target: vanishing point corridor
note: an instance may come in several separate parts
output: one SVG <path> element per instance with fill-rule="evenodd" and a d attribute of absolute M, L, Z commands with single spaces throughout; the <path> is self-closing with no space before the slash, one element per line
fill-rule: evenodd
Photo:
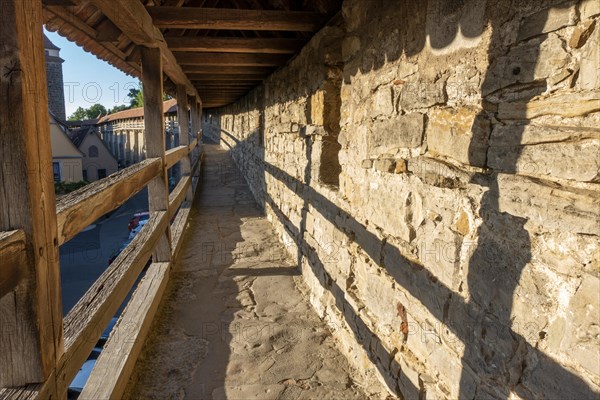
<path fill-rule="evenodd" d="M 365 392 L 379 387 L 373 382 L 356 382 L 346 359 L 335 347 L 335 339 L 308 302 L 299 272 L 253 198 L 249 189 L 227 152 L 215 144 L 204 144 L 205 158 L 199 191 L 190 216 L 189 225 L 179 256 L 175 261 L 169 285 L 147 345 L 138 362 L 128 396 L 132 398 L 157 399 L 185 398 L 190 399 L 246 399 L 250 398 L 281 399 L 363 399 L 376 394 Z"/>

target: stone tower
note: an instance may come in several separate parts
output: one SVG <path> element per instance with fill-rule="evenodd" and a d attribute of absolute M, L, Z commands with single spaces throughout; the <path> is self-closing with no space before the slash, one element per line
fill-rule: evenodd
<path fill-rule="evenodd" d="M 60 49 L 52 43 L 46 35 L 44 35 L 44 43 L 46 63 L 47 86 L 49 109 L 56 117 L 63 121 L 66 120 L 64 89 L 62 68 L 62 64 L 64 61 L 59 55 Z"/>

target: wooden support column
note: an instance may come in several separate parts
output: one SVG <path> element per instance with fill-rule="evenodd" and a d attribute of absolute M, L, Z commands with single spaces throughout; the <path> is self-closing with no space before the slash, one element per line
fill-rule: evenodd
<path fill-rule="evenodd" d="M 196 98 L 192 96 L 190 106 L 191 110 L 190 112 L 192 124 L 192 137 L 197 139 L 198 143 L 196 147 L 193 152 L 193 156 L 194 155 L 192 164 L 193 166 L 195 161 L 199 155 L 199 146 L 200 144 L 198 134 L 199 130 L 198 109 L 198 104 Z"/>
<path fill-rule="evenodd" d="M 16 386 L 47 381 L 51 392 L 55 393 L 54 369 L 64 350 L 56 210 L 50 141 L 50 131 L 42 26 L 42 0 L 0 0 L 0 92 L 0 232 L 20 229 L 25 233 L 25 265 L 0 262 L 0 269 L 21 268 L 19 282 L 15 289 L 0 299 L 0 387 Z"/>
<path fill-rule="evenodd" d="M 168 211 L 169 197 L 166 163 L 163 106 L 163 84 L 161 50 L 157 48 L 150 48 L 142 47 L 142 77 L 144 104 L 146 150 L 148 158 L 158 157 L 163 160 L 162 174 L 151 181 L 148 186 L 149 206 L 149 212 Z M 168 262 L 171 258 L 171 240 L 170 229 L 168 226 L 166 231 L 158 242 L 153 255 L 153 262 Z"/>
<path fill-rule="evenodd" d="M 179 145 L 189 145 L 190 141 L 189 136 L 188 102 L 188 100 L 185 85 L 177 85 L 177 100 L 178 110 L 179 132 Z M 182 158 L 179 164 L 180 166 L 181 178 L 190 175 L 191 167 L 190 154 Z M 186 195 L 186 201 L 192 201 L 193 199 L 192 187 L 188 187 Z"/>

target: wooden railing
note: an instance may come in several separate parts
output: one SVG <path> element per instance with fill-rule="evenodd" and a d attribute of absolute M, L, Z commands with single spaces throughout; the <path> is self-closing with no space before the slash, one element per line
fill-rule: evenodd
<path fill-rule="evenodd" d="M 149 328 L 167 282 L 173 258 L 179 250 L 193 199 L 196 178 L 202 158 L 198 151 L 201 111 L 199 94 L 174 59 L 141 3 L 129 1 L 94 1 L 95 5 L 127 34 L 135 37 L 136 53 L 141 54 L 141 80 L 143 84 L 146 160 L 83 188 L 55 201 L 46 75 L 45 71 L 41 0 L 27 1 L 12 0 L 4 2 L 0 20 L 0 36 L 3 42 L 0 69 L 8 71 L 0 82 L 3 93 L 11 93 L 9 106 L 0 107 L 1 142 L 0 155 L 0 399 L 64 399 L 70 384 L 92 351 L 105 327 L 117 312 L 144 270 L 144 275 L 128 303 L 95 365 L 81 398 L 120 398 Z M 145 226 L 102 274 L 66 316 L 62 315 L 59 248 L 100 217 L 117 208 L 147 186 L 150 217 Z M 180 146 L 167 152 L 165 148 L 163 101 L 165 74 L 176 84 Z M 173 192 L 169 194 L 168 169 L 178 163 L 182 177 Z M 136 26 L 137 36 L 129 21 L 146 21 Z M 126 14 L 137 18 L 122 19 Z"/>
<path fill-rule="evenodd" d="M 184 202 L 187 189 L 192 185 L 202 160 L 202 153 L 198 154 L 190 174 L 183 177 L 169 196 L 168 211 L 152 212 L 149 221 L 64 318 L 64 353 L 56 365 L 56 393 L 65 393 L 69 385 L 91 352 L 100 336 L 125 299 L 127 295 L 152 256 L 158 241 L 170 225 L 172 236 L 172 257 L 176 255 L 180 247 L 183 232 L 191 206 L 191 201 Z M 122 391 L 137 357 L 168 279 L 169 262 L 152 262 L 124 311 L 101 355 L 87 384 L 82 398 L 113 398 Z M 78 190 L 60 199 L 57 205 L 59 243 L 63 244 L 103 215 L 117 208 L 147 185 L 153 179 L 162 175 L 162 159 L 153 157 Z M 0 270 L 0 295 L 11 292 L 20 280 L 19 268 L 23 263 L 25 236 L 23 231 L 0 232 L 0 258 L 4 267 Z M 0 389 L 0 399 L 15 398 L 47 398 L 54 389 L 50 380 L 46 383 L 19 388 Z M 198 142 L 194 140 L 189 146 L 181 146 L 170 151 L 169 162 L 172 166 L 193 152 Z"/>

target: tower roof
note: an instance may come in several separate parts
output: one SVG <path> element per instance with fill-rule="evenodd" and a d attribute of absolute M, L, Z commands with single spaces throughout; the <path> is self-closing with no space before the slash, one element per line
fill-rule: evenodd
<path fill-rule="evenodd" d="M 60 48 L 53 44 L 51 40 L 44 34 L 44 48 L 48 50 L 60 50 Z"/>

